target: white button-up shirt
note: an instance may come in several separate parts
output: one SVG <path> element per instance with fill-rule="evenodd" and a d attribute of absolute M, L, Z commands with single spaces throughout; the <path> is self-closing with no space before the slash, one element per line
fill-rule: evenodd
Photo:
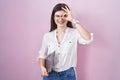
<path fill-rule="evenodd" d="M 54 31 L 46 33 L 43 38 L 42 44 L 41 48 L 39 52 L 38 58 L 42 58 L 45 59 L 49 54 L 54 52 L 55 51 L 58 56 L 58 62 L 54 67 L 53 69 L 56 71 L 58 71 L 58 72 L 66 70 L 70 68 L 71 67 L 76 67 L 77 59 L 77 46 L 78 42 L 80 44 L 84 44 L 82 45 L 88 44 L 93 41 L 93 33 L 91 33 L 91 40 L 88 41 L 88 40 L 83 39 L 80 35 L 80 33 L 76 30 L 78 29 L 75 29 L 67 27 L 66 31 L 65 29 L 65 34 L 63 39 L 59 45 L 56 37 L 56 30 L 57 32 L 56 28 Z"/>

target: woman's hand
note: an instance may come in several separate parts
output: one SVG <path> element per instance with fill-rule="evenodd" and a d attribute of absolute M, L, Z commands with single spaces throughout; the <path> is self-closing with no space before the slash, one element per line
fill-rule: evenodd
<path fill-rule="evenodd" d="M 41 77 L 42 76 L 48 76 L 49 75 L 45 67 L 43 66 L 41 67 L 42 73 Z"/>
<path fill-rule="evenodd" d="M 72 13 L 67 7 L 66 5 L 64 9 L 62 6 L 62 9 L 67 13 L 67 17 L 66 20 L 70 21 L 71 23 L 73 19 L 74 19 L 72 15 Z"/>

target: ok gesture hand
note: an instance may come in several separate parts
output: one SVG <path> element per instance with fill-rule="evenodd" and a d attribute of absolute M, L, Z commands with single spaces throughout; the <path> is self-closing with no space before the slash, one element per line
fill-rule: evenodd
<path fill-rule="evenodd" d="M 62 6 L 62 8 L 67 14 L 67 18 L 66 19 L 71 22 L 72 22 L 73 18 L 74 19 L 72 15 L 72 13 L 67 7 L 66 5 L 64 9 Z"/>

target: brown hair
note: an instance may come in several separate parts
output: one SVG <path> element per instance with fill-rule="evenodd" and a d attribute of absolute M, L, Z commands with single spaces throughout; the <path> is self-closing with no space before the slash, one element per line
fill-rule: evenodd
<path fill-rule="evenodd" d="M 65 8 L 66 5 L 69 10 L 69 7 L 64 3 L 59 3 L 56 5 L 55 6 L 53 9 L 51 16 L 51 25 L 50 32 L 56 29 L 57 27 L 56 22 L 55 24 L 54 18 L 55 12 L 63 10 L 62 7 Z M 73 28 L 72 24 L 69 20 L 67 23 L 67 27 Z"/>

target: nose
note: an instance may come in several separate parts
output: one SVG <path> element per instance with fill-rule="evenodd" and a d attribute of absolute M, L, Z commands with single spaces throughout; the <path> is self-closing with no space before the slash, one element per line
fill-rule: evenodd
<path fill-rule="evenodd" d="M 64 16 L 60 16 L 59 19 L 62 20 L 66 18 Z"/>
<path fill-rule="evenodd" d="M 59 19 L 63 19 L 62 15 Z"/>
<path fill-rule="evenodd" d="M 59 20 L 59 21 L 63 21 L 64 19 L 64 17 L 60 17 Z"/>

